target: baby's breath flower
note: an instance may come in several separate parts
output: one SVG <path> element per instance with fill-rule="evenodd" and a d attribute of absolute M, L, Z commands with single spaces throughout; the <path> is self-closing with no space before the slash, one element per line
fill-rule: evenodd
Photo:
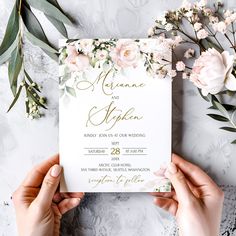
<path fill-rule="evenodd" d="M 173 25 L 171 23 L 167 23 L 165 27 L 166 31 L 171 31 L 173 29 Z"/>
<path fill-rule="evenodd" d="M 185 65 L 183 61 L 178 61 L 176 64 L 176 70 L 179 71 L 184 71 L 186 66 Z"/>
<path fill-rule="evenodd" d="M 20 84 L 20 86 L 24 86 L 25 85 L 25 81 L 22 81 Z"/>
<path fill-rule="evenodd" d="M 194 27 L 195 31 L 199 31 L 202 27 L 202 23 L 196 22 L 194 25 Z"/>
<path fill-rule="evenodd" d="M 208 37 L 209 36 L 208 32 L 204 29 L 202 29 L 198 31 L 197 34 L 197 38 L 200 39 L 204 39 Z"/>
<path fill-rule="evenodd" d="M 148 31 L 148 36 L 153 36 L 154 35 L 154 31 L 153 27 L 150 27 Z"/>
<path fill-rule="evenodd" d="M 189 49 L 184 53 L 184 57 L 188 59 L 194 56 L 195 51 L 193 51 L 195 50 L 191 48 Z"/>

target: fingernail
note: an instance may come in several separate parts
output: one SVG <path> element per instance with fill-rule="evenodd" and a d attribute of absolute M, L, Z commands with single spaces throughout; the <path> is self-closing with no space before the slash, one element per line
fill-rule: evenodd
<path fill-rule="evenodd" d="M 177 173 L 177 168 L 175 164 L 171 162 L 168 166 L 167 168 L 167 172 L 166 170 L 165 175 L 169 176 L 167 175 L 170 174 L 172 175 Z"/>
<path fill-rule="evenodd" d="M 81 199 L 79 198 L 74 198 L 73 201 L 73 205 L 76 206 L 80 203 Z"/>
<path fill-rule="evenodd" d="M 54 177 L 58 177 L 60 175 L 62 167 L 61 169 L 61 166 L 56 164 L 56 165 L 53 166 L 51 170 L 51 176 Z"/>

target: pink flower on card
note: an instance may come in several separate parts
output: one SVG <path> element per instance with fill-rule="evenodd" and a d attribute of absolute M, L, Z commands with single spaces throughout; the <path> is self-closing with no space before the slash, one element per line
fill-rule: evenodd
<path fill-rule="evenodd" d="M 89 64 L 89 58 L 86 56 L 82 54 L 79 54 L 74 45 L 68 45 L 67 48 L 67 53 L 68 55 L 66 59 L 65 60 L 65 64 L 69 67 L 71 71 L 82 71 L 88 68 Z"/>
<path fill-rule="evenodd" d="M 115 48 L 111 51 L 110 55 L 112 59 L 115 64 L 122 68 L 129 67 L 133 66 L 134 67 L 138 66 L 137 65 L 138 60 L 140 56 L 140 53 L 138 45 L 132 40 L 124 39 L 120 39 L 117 43 Z"/>

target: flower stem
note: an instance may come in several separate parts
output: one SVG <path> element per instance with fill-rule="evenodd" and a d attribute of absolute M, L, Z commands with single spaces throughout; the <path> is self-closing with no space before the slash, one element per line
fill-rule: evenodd
<path fill-rule="evenodd" d="M 225 36 L 228 40 L 235 52 L 236 52 L 235 44 L 234 46 L 228 35 L 226 33 L 224 34 Z"/>

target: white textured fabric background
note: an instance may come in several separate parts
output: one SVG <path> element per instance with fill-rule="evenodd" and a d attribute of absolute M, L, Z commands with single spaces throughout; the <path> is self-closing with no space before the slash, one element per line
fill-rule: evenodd
<path fill-rule="evenodd" d="M 58 151 L 58 89 L 57 64 L 44 55 L 41 50 L 27 43 L 25 47 L 26 55 L 26 67 L 34 79 L 43 86 L 43 91 L 49 102 L 45 118 L 31 121 L 25 118 L 23 97 L 8 115 L 6 111 L 12 99 L 9 87 L 6 66 L 0 66 L 0 236 L 12 236 L 16 235 L 14 212 L 10 198 L 12 193 L 23 179 L 26 173 L 32 166 Z M 229 143 L 234 137 L 228 133 L 218 130 L 219 124 L 206 116 L 208 104 L 200 98 L 195 88 L 187 81 L 176 79 L 173 85 L 173 149 L 203 168 L 221 185 L 225 192 L 225 207 L 222 222 L 222 234 L 227 236 L 236 235 L 236 179 L 236 147 Z M 174 219 L 153 205 L 152 198 L 146 194 L 87 194 L 80 207 L 64 216 L 62 226 L 62 235 L 107 236 L 141 236 L 177 235 Z M 146 37 L 148 28 L 152 25 L 156 17 L 166 9 L 178 6 L 182 2 L 177 0 L 76 0 L 60 0 L 61 7 L 76 19 L 79 24 L 74 28 L 69 28 L 69 37 L 102 37 L 106 38 L 113 37 Z M 14 0 L 0 0 L 0 39 L 2 38 L 11 9 Z M 43 15 L 36 12 L 41 19 L 48 38 L 57 45 L 57 39 L 61 37 L 48 22 L 44 19 Z M 232 8 L 236 7 L 235 0 L 229 0 L 225 3 Z"/>

